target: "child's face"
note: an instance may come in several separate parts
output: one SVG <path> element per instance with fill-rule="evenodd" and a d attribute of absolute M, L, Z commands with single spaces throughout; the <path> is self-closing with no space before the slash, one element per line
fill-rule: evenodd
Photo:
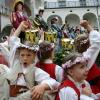
<path fill-rule="evenodd" d="M 83 64 L 77 64 L 70 69 L 70 74 L 72 77 L 76 82 L 80 82 L 86 79 L 87 77 L 88 72 L 88 68 Z"/>
<path fill-rule="evenodd" d="M 27 66 L 33 63 L 34 61 L 35 53 L 32 53 L 34 52 L 27 49 L 21 49 L 19 54 L 20 62 L 25 66 Z"/>

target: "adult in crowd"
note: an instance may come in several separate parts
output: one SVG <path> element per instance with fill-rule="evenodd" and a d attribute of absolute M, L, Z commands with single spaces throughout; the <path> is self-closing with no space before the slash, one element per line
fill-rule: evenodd
<path fill-rule="evenodd" d="M 29 22 L 28 18 L 24 15 L 24 1 L 22 0 L 15 0 L 13 8 L 14 8 L 13 12 L 11 12 L 10 20 L 14 29 L 16 30 L 22 21 L 28 21 Z M 20 33 L 19 37 L 21 40 L 21 42 L 24 42 L 25 38 L 25 32 L 23 31 L 21 31 L 21 35 Z"/>

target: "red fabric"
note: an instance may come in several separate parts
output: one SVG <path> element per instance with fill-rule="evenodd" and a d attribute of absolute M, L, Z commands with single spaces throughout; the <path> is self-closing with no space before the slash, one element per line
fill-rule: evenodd
<path fill-rule="evenodd" d="M 17 29 L 21 22 L 23 21 L 27 21 L 27 17 L 23 16 L 25 15 L 22 16 L 18 13 L 20 12 L 14 12 L 16 17 L 16 21 L 15 22 L 14 17 L 12 13 L 12 18 L 13 22 L 12 23 L 14 28 Z"/>
<path fill-rule="evenodd" d="M 50 73 L 50 77 L 53 77 L 51 78 L 56 79 L 55 72 L 56 67 L 55 69 L 56 65 L 57 64 L 50 63 L 46 64 L 48 63 L 37 63 L 36 66 L 42 69 L 48 73 L 49 75 Z"/>
<path fill-rule="evenodd" d="M 59 89 L 61 89 L 65 87 L 70 87 L 74 89 L 78 96 L 78 100 L 80 100 L 80 91 L 79 90 L 72 81 L 68 80 L 66 80 L 60 85 Z M 56 100 L 60 100 L 59 96 L 59 92 L 56 97 Z"/>
<path fill-rule="evenodd" d="M 3 55 L 0 55 L 0 64 L 3 64 L 8 66 L 8 62 L 7 61 Z"/>
<path fill-rule="evenodd" d="M 100 93 L 100 82 L 98 86 L 96 85 L 91 85 L 92 92 L 95 94 L 96 94 Z"/>
<path fill-rule="evenodd" d="M 87 77 L 87 81 L 89 81 L 96 78 L 96 77 L 100 76 L 100 69 L 95 65 L 97 64 L 94 64 L 91 69 L 90 69 Z"/>
<path fill-rule="evenodd" d="M 90 69 L 88 74 L 87 81 L 89 82 L 93 93 L 98 94 L 96 93 L 100 93 L 100 69 L 95 65 L 97 64 L 94 64 L 91 69 Z"/>

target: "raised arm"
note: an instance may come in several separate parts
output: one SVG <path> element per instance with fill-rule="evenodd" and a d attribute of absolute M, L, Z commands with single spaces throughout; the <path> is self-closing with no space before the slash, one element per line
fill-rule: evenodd
<path fill-rule="evenodd" d="M 92 26 L 87 22 L 89 21 L 84 20 L 79 24 L 86 29 L 87 29 L 87 30 L 89 33 L 89 35 L 90 47 L 83 53 L 84 57 L 89 58 L 88 66 L 89 68 L 90 69 L 95 62 L 96 59 L 100 50 L 100 33 L 95 30 L 93 30 Z"/>
<path fill-rule="evenodd" d="M 28 25 L 26 21 L 25 21 L 21 22 L 21 23 L 14 33 L 10 38 L 9 41 L 10 51 L 10 55 L 9 59 L 13 59 L 10 61 L 10 66 L 12 66 L 14 58 L 16 48 L 19 46 L 20 42 L 20 38 L 18 38 L 19 35 L 21 31 L 25 31 L 23 30 L 27 29 Z"/>

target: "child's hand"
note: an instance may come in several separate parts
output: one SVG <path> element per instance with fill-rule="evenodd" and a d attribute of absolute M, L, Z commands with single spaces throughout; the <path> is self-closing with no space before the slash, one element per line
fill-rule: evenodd
<path fill-rule="evenodd" d="M 93 30 L 92 27 L 87 20 L 82 20 L 80 23 L 80 25 L 86 29 L 87 29 L 88 33 L 89 32 Z"/>
<path fill-rule="evenodd" d="M 87 28 L 89 24 L 87 20 L 82 20 L 80 23 L 80 25 L 86 29 Z"/>
<path fill-rule="evenodd" d="M 25 21 L 22 21 L 20 25 L 22 31 L 26 31 L 24 30 L 28 29 L 29 25 L 29 22 Z"/>
<path fill-rule="evenodd" d="M 34 86 L 31 91 L 32 91 L 32 100 L 38 100 L 42 99 L 43 95 L 45 91 L 48 86 L 45 84 L 39 84 L 41 85 Z"/>
<path fill-rule="evenodd" d="M 89 96 L 92 94 L 92 91 L 90 87 L 86 87 L 82 89 L 82 94 Z"/>

